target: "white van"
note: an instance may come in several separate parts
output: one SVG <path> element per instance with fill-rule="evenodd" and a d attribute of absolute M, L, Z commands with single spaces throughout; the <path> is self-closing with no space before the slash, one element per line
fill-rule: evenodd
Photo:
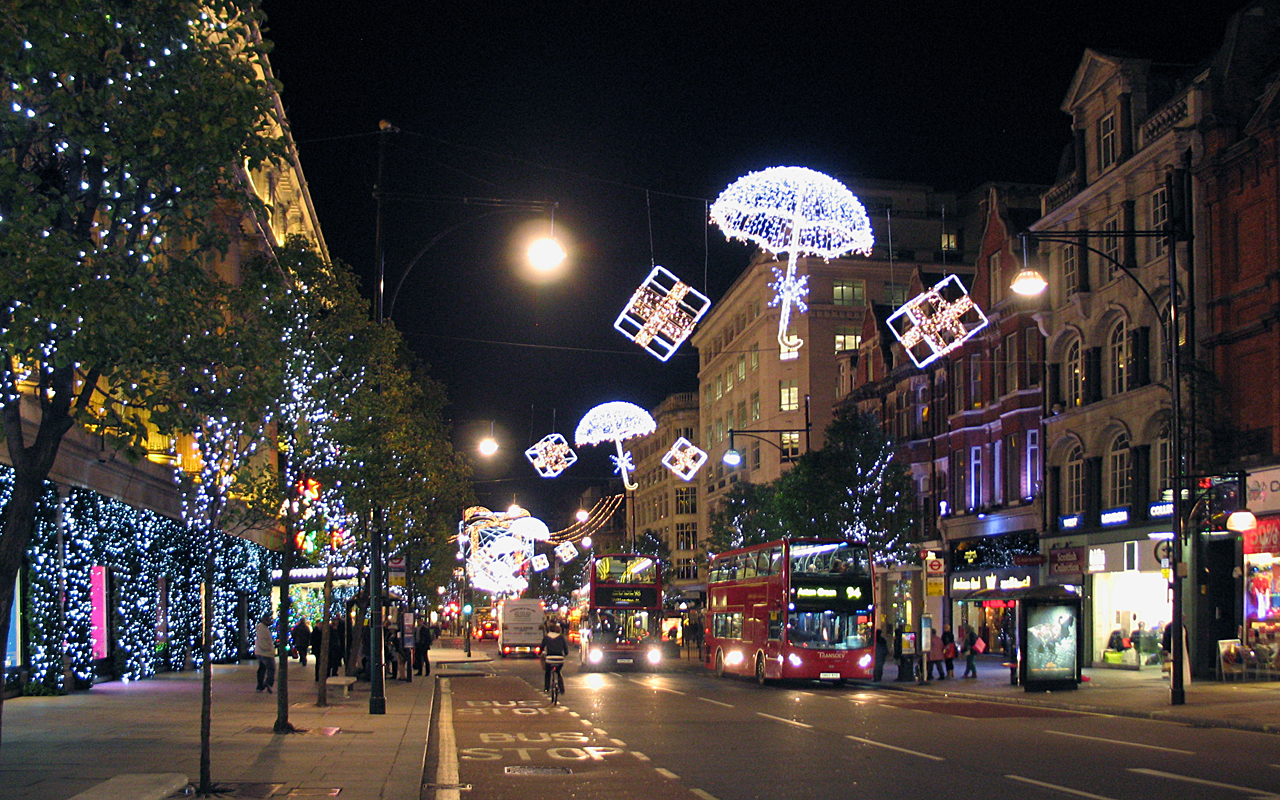
<path fill-rule="evenodd" d="M 508 599 L 501 602 L 498 608 L 498 651 L 501 656 L 528 655 L 537 656 L 541 654 L 541 646 L 545 616 L 545 609 L 542 601 L 535 599 Z"/>

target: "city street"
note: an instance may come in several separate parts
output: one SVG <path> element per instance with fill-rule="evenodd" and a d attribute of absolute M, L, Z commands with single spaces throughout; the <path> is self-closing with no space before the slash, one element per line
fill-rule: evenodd
<path fill-rule="evenodd" d="M 474 794 L 438 792 L 435 797 L 687 797 L 745 800 L 752 798 L 915 798 L 925 795 L 1003 798 L 1170 798 L 1279 797 L 1280 756 L 1275 735 L 882 689 L 801 684 L 761 687 L 745 680 L 722 680 L 683 665 L 672 671 L 584 673 L 569 665 L 561 710 L 547 707 L 537 661 L 496 660 L 482 668 L 491 678 L 463 677 L 446 680 L 437 728 L 439 742 L 455 742 L 457 774 L 446 783 L 473 787 Z"/>

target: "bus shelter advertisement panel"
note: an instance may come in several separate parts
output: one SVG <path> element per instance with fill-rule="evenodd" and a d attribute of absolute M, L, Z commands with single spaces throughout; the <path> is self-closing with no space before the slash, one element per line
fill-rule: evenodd
<path fill-rule="evenodd" d="M 1079 634 L 1080 606 L 1078 601 L 1062 600 L 1042 601 L 1024 600 L 1022 640 L 1024 644 L 1022 679 L 1028 691 L 1063 688 L 1076 688 L 1079 676 L 1081 638 Z"/>

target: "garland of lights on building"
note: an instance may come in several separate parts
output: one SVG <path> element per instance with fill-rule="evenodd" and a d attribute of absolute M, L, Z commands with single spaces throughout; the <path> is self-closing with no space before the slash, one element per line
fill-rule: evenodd
<path fill-rule="evenodd" d="M 93 612 L 93 568 L 102 567 L 109 575 L 111 608 L 104 610 L 114 638 L 114 673 L 123 680 L 138 680 L 162 671 L 186 669 L 200 664 L 200 598 L 204 536 L 176 521 L 84 489 L 73 489 L 60 501 L 51 486 L 42 501 L 36 529 L 28 552 L 29 578 L 22 630 L 31 673 L 30 683 L 45 691 L 68 691 L 62 667 L 64 655 L 76 683 L 85 687 L 94 679 Z M 265 612 L 268 604 L 268 572 L 278 558 L 262 547 L 241 538 L 219 533 L 214 536 L 217 550 L 214 581 L 213 658 L 219 662 L 245 656 L 252 642 L 238 637 L 241 597 L 246 600 L 249 620 Z M 62 514 L 65 575 L 65 626 L 59 607 L 59 562 L 57 517 Z M 0 472 L 0 496 L 8 495 L 12 473 L 7 468 Z"/>

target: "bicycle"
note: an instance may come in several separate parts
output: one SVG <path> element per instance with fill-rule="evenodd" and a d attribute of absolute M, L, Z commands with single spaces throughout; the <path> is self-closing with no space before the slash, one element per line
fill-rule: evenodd
<path fill-rule="evenodd" d="M 564 690 L 562 671 L 564 656 L 547 656 L 546 662 L 551 671 L 549 686 L 550 705 L 557 705 L 559 696 Z"/>

